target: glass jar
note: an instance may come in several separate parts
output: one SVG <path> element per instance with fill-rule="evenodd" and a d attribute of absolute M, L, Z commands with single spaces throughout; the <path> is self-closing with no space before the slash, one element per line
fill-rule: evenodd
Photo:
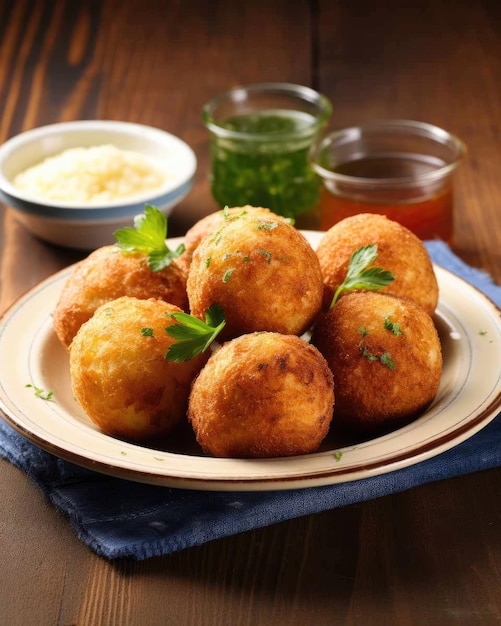
<path fill-rule="evenodd" d="M 203 107 L 203 120 L 210 133 L 211 145 L 211 190 L 214 198 L 220 207 L 230 207 L 248 205 L 265 207 L 277 213 L 297 220 L 306 217 L 319 200 L 320 180 L 309 164 L 308 155 L 312 143 L 327 122 L 332 110 L 330 101 L 323 95 L 308 87 L 284 83 L 262 83 L 234 88 L 214 98 Z"/>
<path fill-rule="evenodd" d="M 451 243 L 453 235 L 453 186 L 452 175 L 465 155 L 465 146 L 460 140 L 441 128 L 426 123 L 404 120 L 384 120 L 332 132 L 315 143 L 310 154 L 312 166 L 322 179 L 323 186 L 317 211 L 320 230 L 326 230 L 338 221 L 358 213 L 376 213 L 383 214 L 407 227 L 423 240 L 439 238 Z"/>

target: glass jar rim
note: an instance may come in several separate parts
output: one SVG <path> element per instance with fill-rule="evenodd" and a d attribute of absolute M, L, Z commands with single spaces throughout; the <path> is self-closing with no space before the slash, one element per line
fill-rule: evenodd
<path fill-rule="evenodd" d="M 293 138 L 309 137 L 317 132 L 327 121 L 332 111 L 331 101 L 323 94 L 309 87 L 297 84 L 284 82 L 264 82 L 234 87 L 214 97 L 202 107 L 202 119 L 209 131 L 221 138 L 237 140 L 253 140 L 261 142 L 270 141 L 281 141 Z M 259 95 L 266 94 L 291 98 L 291 101 L 303 102 L 317 109 L 313 122 L 303 128 L 293 132 L 273 133 L 256 133 L 227 129 L 217 122 L 213 114 L 216 107 L 225 101 L 238 103 L 246 100 L 248 95 Z M 300 110 L 290 106 L 287 110 Z"/>
<path fill-rule="evenodd" d="M 439 180 L 448 176 L 454 171 L 466 156 L 467 149 L 463 141 L 456 136 L 441 128 L 432 124 L 411 120 L 378 120 L 357 126 L 335 130 L 321 137 L 312 146 L 309 153 L 310 164 L 320 177 L 327 181 L 373 188 L 402 187 L 416 185 Z M 388 132 L 398 137 L 398 134 L 428 139 L 443 146 L 449 146 L 454 154 L 450 161 L 428 172 L 411 176 L 384 178 L 370 178 L 338 173 L 328 169 L 319 163 L 319 157 L 321 153 L 336 141 L 346 138 L 346 143 L 360 139 L 364 132 Z M 408 155 L 408 152 L 392 152 L 391 155 L 398 156 Z"/>

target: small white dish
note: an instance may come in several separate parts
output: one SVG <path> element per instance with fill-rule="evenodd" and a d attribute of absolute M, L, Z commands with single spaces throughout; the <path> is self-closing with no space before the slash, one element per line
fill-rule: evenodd
<path fill-rule="evenodd" d="M 295 457 L 264 459 L 240 459 L 208 458 L 196 445 L 193 433 L 187 432 L 164 447 L 160 443 L 156 448 L 128 443 L 104 434 L 94 425 L 75 400 L 71 390 L 68 355 L 53 331 L 51 316 L 63 286 L 73 270 L 73 265 L 47 279 L 25 295 L 6 312 L 0 322 L 0 354 L 12 354 L 14 358 L 0 360 L 0 406 L 7 422 L 28 439 L 54 455 L 102 473 L 151 484 L 202 490 L 258 491 L 322 486 L 375 476 L 410 466 L 446 451 L 472 436 L 496 417 L 501 409 L 501 326 L 498 308 L 481 292 L 451 272 L 435 265 L 440 292 L 436 321 L 442 343 L 444 366 L 439 391 L 431 406 L 415 421 L 386 435 L 362 442 L 345 443 L 336 439 L 335 429 L 328 435 L 319 452 Z M 34 387 L 53 392 L 52 400 L 43 400 L 34 393 Z M 315 247 L 322 233 L 304 233 Z M 182 240 L 172 238 L 168 244 L 175 248 Z"/>
<path fill-rule="evenodd" d="M 6 141 L 0 148 L 0 199 L 13 209 L 18 220 L 38 237 L 56 245 L 89 250 L 114 242 L 113 233 L 116 229 L 126 226 L 132 226 L 134 216 L 143 212 L 145 204 L 150 204 L 160 209 L 167 215 L 188 193 L 192 187 L 197 164 L 196 157 L 192 149 L 178 137 L 159 129 L 135 123 L 99 120 L 85 120 L 48 125 L 24 132 Z M 16 175 L 30 167 L 71 148 L 96 146 L 112 145 L 119 149 L 139 153 L 154 161 L 169 174 L 164 184 L 153 191 L 125 199 L 104 202 L 99 205 L 74 202 L 56 202 L 32 195 L 16 187 L 13 182 Z"/>

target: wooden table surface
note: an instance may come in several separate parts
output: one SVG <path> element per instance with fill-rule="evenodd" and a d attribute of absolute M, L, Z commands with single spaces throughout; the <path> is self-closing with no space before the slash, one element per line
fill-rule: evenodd
<path fill-rule="evenodd" d="M 0 0 L 0 142 L 29 128 L 53 122 L 93 118 L 125 120 L 153 125 L 177 134 L 194 147 L 199 163 L 195 187 L 170 218 L 170 234 L 181 234 L 200 217 L 216 209 L 207 180 L 209 165 L 208 137 L 200 116 L 202 104 L 214 95 L 235 85 L 263 81 L 284 81 L 313 86 L 332 98 L 334 107 L 332 128 L 379 118 L 416 119 L 436 124 L 463 138 L 468 147 L 468 158 L 456 175 L 457 203 L 455 250 L 466 261 L 487 270 L 501 282 L 501 3 L 487 0 L 425 0 L 417 2 L 345 0 L 255 0 L 249 3 L 201 2 L 174 0 L 66 0 Z M 0 624 L 8 626 L 95 625 L 220 625 L 339 624 L 362 625 L 492 625 L 501 623 L 501 470 L 491 470 L 419 487 L 406 492 L 241 534 L 160 558 L 107 562 L 82 545 L 68 524 L 24 474 L 5 461 L 0 461 Z M 81 257 L 82 253 L 60 249 L 33 238 L 14 218 L 8 208 L 2 207 L 0 226 L 0 305 L 1 311 L 40 280 Z"/>

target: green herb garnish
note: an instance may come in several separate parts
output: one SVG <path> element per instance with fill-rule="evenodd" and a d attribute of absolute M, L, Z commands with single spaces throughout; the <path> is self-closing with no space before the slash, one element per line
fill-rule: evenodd
<path fill-rule="evenodd" d="M 369 360 L 369 362 L 379 361 L 379 357 L 376 355 L 370 352 L 370 350 L 366 347 L 364 347 L 362 352 L 363 356 Z"/>
<path fill-rule="evenodd" d="M 391 272 L 377 267 L 367 268 L 377 257 L 377 244 L 370 244 L 357 249 L 351 256 L 346 277 L 342 284 L 336 289 L 330 307 L 334 306 L 342 292 L 347 291 L 351 291 L 359 289 L 377 291 L 391 283 L 396 278 Z"/>
<path fill-rule="evenodd" d="M 384 328 L 388 330 L 394 334 L 395 335 L 403 335 L 403 332 L 400 327 L 399 324 L 391 321 L 390 316 L 387 316 L 384 321 Z"/>
<path fill-rule="evenodd" d="M 224 274 L 222 279 L 224 283 L 228 283 L 234 271 L 234 268 L 229 268 Z"/>
<path fill-rule="evenodd" d="M 339 450 L 334 452 L 334 457 L 337 463 L 338 462 L 341 460 L 343 454 L 342 451 Z"/>
<path fill-rule="evenodd" d="M 229 214 L 228 206 L 225 206 L 222 210 L 223 216 L 225 221 L 233 221 L 239 219 L 244 216 L 247 215 L 248 211 L 244 209 L 239 213 L 233 216 Z"/>
<path fill-rule="evenodd" d="M 396 366 L 395 364 L 392 360 L 391 355 L 387 352 L 386 352 L 379 358 L 380 362 L 388 367 L 392 370 L 396 370 Z"/>
<path fill-rule="evenodd" d="M 142 336 L 153 337 L 154 333 L 154 329 L 150 327 L 144 327 L 140 330 Z"/>
<path fill-rule="evenodd" d="M 268 222 L 262 219 L 258 218 L 258 225 L 255 230 L 264 230 L 271 231 L 278 227 L 279 226 L 279 222 Z"/>
<path fill-rule="evenodd" d="M 176 362 L 188 361 L 208 349 L 226 324 L 222 308 L 217 303 L 213 303 L 205 313 L 205 322 L 191 315 L 184 313 L 169 313 L 168 317 L 175 320 L 177 323 L 166 328 L 166 332 L 176 341 L 170 346 L 165 358 L 168 360 Z"/>
<path fill-rule="evenodd" d="M 120 249 L 126 253 L 140 252 L 147 255 L 149 267 L 153 271 L 159 271 L 168 266 L 185 251 L 185 246 L 181 243 L 174 252 L 166 244 L 167 232 L 167 219 L 162 211 L 150 205 L 145 205 L 145 213 L 135 216 L 134 221 L 134 227 L 125 227 L 114 232 L 114 236 Z"/>
<path fill-rule="evenodd" d="M 46 391 L 42 388 L 35 386 L 31 384 L 26 384 L 25 387 L 28 388 L 32 388 L 34 391 L 36 397 L 41 399 L 44 400 L 52 400 L 54 395 L 52 391 Z"/>
<path fill-rule="evenodd" d="M 264 256 L 268 264 L 270 264 L 272 256 L 270 252 L 266 250 L 260 249 L 256 251 Z"/>
<path fill-rule="evenodd" d="M 362 349 L 362 355 L 367 358 L 369 362 L 374 362 L 378 361 L 392 370 L 396 370 L 396 366 L 391 357 L 390 353 L 386 352 L 380 356 L 373 354 L 365 345 Z"/>

